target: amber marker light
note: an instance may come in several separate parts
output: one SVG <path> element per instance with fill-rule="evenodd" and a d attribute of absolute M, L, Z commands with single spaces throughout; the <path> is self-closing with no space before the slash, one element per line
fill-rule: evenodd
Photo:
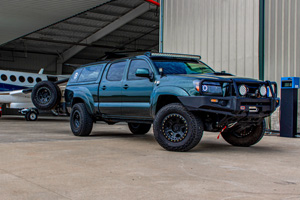
<path fill-rule="evenodd" d="M 211 99 L 211 102 L 214 103 L 218 103 L 218 99 Z"/>

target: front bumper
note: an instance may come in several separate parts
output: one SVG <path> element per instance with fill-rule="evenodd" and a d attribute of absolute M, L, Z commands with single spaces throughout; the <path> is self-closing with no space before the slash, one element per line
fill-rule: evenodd
<path fill-rule="evenodd" d="M 279 98 L 267 97 L 269 98 L 246 98 L 234 96 L 228 97 L 201 96 L 197 96 L 193 97 L 189 96 L 190 97 L 178 97 L 182 104 L 190 111 L 202 111 L 212 113 L 221 114 L 238 117 L 245 117 L 249 116 L 257 118 L 266 117 L 273 113 L 279 105 Z"/>

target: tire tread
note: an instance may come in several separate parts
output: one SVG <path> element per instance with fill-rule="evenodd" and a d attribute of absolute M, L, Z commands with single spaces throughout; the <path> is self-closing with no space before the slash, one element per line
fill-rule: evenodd
<path fill-rule="evenodd" d="M 157 141 L 164 149 L 171 151 L 176 151 L 183 152 L 188 151 L 195 147 L 200 141 L 202 137 L 203 133 L 203 124 L 201 120 L 196 116 L 192 113 L 186 110 L 184 106 L 183 106 L 179 103 L 173 103 L 165 106 L 160 110 L 158 112 L 155 118 L 153 126 L 154 134 Z M 189 134 L 191 134 L 187 142 L 186 141 L 183 145 L 177 146 L 171 146 L 166 143 L 165 140 L 161 134 L 161 123 L 160 119 L 163 118 L 164 115 L 168 113 L 174 112 L 174 110 L 176 110 L 180 113 L 186 115 L 190 122 L 191 126 L 191 127 L 188 128 L 194 130 Z"/>

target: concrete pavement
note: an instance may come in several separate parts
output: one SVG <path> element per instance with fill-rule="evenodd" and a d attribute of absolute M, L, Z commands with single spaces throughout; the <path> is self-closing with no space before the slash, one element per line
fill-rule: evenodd
<path fill-rule="evenodd" d="M 144 136 L 132 136 L 125 123 L 111 126 L 100 123 L 95 124 L 91 137 L 76 137 L 71 134 L 68 118 L 42 118 L 35 122 L 27 122 L 21 117 L 11 117 L 3 116 L 0 120 L 0 200 L 26 199 L 30 200 L 35 199 L 75 199 L 120 199 L 124 200 L 141 199 L 230 199 L 234 200 L 241 199 L 286 199 L 293 200 L 300 199 L 300 138 L 282 138 L 275 136 L 266 136 L 256 145 L 250 148 L 234 147 L 229 145 L 221 138 L 217 140 L 217 133 L 205 133 L 199 145 L 191 151 L 183 153 L 169 152 L 161 148 L 155 141 L 152 130 Z"/>

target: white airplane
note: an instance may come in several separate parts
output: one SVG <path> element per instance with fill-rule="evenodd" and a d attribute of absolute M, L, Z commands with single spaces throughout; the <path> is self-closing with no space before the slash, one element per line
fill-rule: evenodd
<path fill-rule="evenodd" d="M 13 71 L 5 70 L 0 70 L 0 107 L 3 107 L 3 103 L 7 108 L 16 109 L 30 108 L 20 113 L 25 114 L 26 121 L 27 120 L 33 121 L 37 119 L 38 113 L 37 109 L 35 107 L 46 110 L 50 108 L 36 106 L 36 102 L 40 100 L 44 102 L 52 99 L 49 95 L 53 93 L 53 90 L 51 92 L 51 84 L 52 88 L 57 87 L 52 85 L 63 83 L 71 76 L 69 75 L 51 75 L 43 74 L 44 69 L 40 69 L 39 73 L 30 73 Z M 31 92 L 35 92 L 35 95 L 40 97 L 33 99 Z M 61 99 L 61 91 L 54 91 L 54 93 L 60 93 L 57 98 Z M 37 86 L 44 89 L 42 90 L 37 90 Z M 59 103 L 58 100 L 54 100 L 56 105 Z"/>

